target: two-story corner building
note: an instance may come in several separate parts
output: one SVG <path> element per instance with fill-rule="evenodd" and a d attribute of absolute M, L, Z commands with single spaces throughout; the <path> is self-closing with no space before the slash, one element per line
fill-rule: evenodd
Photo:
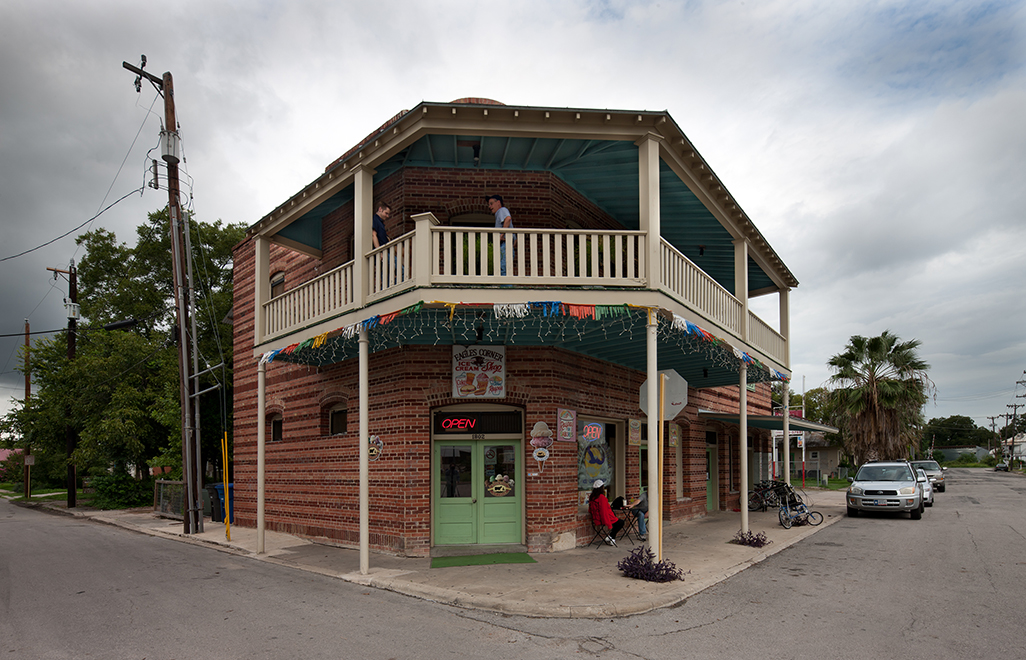
<path fill-rule="evenodd" d="M 668 113 L 509 106 L 482 98 L 423 104 L 395 116 L 256 224 L 235 250 L 235 491 L 237 522 L 410 557 L 497 545 L 544 553 L 586 544 L 592 537 L 585 498 L 598 477 L 610 483 L 610 499 L 649 489 L 654 514 L 669 522 L 739 506 L 751 480 L 768 471 L 771 413 L 769 381 L 788 379 L 788 293 L 798 282 Z M 779 327 L 773 328 L 749 310 L 750 298 L 769 294 L 779 298 Z M 391 205 L 386 244 L 373 248 L 371 222 L 380 201 Z M 513 227 L 498 229 L 486 198 L 498 194 L 511 214 Z M 657 383 L 663 370 L 675 371 L 661 400 Z M 672 412 L 661 424 L 659 400 Z"/>

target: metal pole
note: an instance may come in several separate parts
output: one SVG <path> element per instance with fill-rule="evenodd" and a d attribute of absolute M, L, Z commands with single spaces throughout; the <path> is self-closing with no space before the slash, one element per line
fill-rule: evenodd
<path fill-rule="evenodd" d="M 369 453 L 368 449 L 369 437 L 369 346 L 368 333 L 366 327 L 361 327 L 359 337 L 359 420 L 360 430 L 358 451 L 359 455 L 359 503 L 360 521 L 359 525 L 360 545 L 360 573 L 366 575 L 369 571 Z"/>
<path fill-rule="evenodd" d="M 185 244 L 184 257 L 186 268 L 186 287 L 188 294 L 187 315 L 190 321 L 192 364 L 192 376 L 190 380 L 190 401 L 191 431 L 193 436 L 196 483 L 197 513 L 195 523 L 197 532 L 204 532 L 204 523 L 201 504 L 203 475 L 200 426 L 199 378 L 198 335 L 195 308 L 195 288 L 193 284 L 192 252 L 189 222 L 188 218 L 183 218 L 182 224 Z M 229 494 L 226 489 L 225 498 L 228 503 Z"/>
<path fill-rule="evenodd" d="M 662 515 L 662 505 L 661 494 L 658 489 L 660 470 L 658 447 L 652 447 L 652 442 L 658 442 L 660 422 L 659 415 L 659 376 L 657 362 L 657 310 L 649 309 L 646 330 L 647 374 L 647 386 L 648 408 L 646 412 L 649 443 L 648 454 L 648 466 L 650 493 L 649 501 L 650 513 L 649 541 L 650 547 L 656 554 L 656 561 L 662 561 L 660 552 L 662 531 L 661 527 Z M 653 494 L 653 485 L 656 487 Z"/>
<path fill-rule="evenodd" d="M 258 409 L 257 414 L 257 554 L 264 554 L 265 528 L 265 446 L 266 424 L 266 365 L 262 358 L 258 366 L 257 390 L 258 400 L 257 405 Z"/>
<path fill-rule="evenodd" d="M 790 416 L 789 407 L 789 382 L 783 382 L 784 387 L 782 399 L 783 405 L 783 437 L 782 444 L 783 448 L 782 471 L 786 483 L 790 485 L 790 439 L 789 420 Z"/>
<path fill-rule="evenodd" d="M 740 489 L 741 533 L 749 533 L 749 521 L 747 501 L 748 497 L 748 461 L 747 450 L 748 446 L 747 429 L 747 364 L 742 360 L 740 364 L 739 397 L 739 403 L 740 413 L 739 417 L 740 429 L 739 447 L 740 453 Z"/>

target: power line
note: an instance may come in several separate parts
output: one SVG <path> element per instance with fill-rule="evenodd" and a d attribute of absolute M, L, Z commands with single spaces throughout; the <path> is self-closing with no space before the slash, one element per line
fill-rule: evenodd
<path fill-rule="evenodd" d="M 35 247 L 17 254 L 0 258 L 0 262 L 6 261 L 23 256 L 47 246 L 69 235 L 87 225 L 108 210 L 128 197 L 137 193 L 141 193 L 145 187 L 140 187 L 126 194 L 84 222 L 63 234 Z"/>

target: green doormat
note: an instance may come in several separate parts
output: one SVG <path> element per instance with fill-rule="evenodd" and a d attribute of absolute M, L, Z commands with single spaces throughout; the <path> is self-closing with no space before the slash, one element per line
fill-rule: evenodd
<path fill-rule="evenodd" d="M 444 557 L 436 557 L 431 559 L 431 568 L 462 566 L 497 564 L 510 563 L 535 563 L 537 562 L 526 553 L 497 553 L 491 554 Z"/>

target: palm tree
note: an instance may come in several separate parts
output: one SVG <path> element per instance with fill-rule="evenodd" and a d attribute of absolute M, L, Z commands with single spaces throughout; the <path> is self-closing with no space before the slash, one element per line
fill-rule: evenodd
<path fill-rule="evenodd" d="M 922 407 L 928 400 L 933 384 L 926 375 L 929 365 L 918 356 L 917 350 L 921 342 L 915 339 L 904 342 L 886 330 L 878 337 L 852 336 L 844 352 L 829 359 L 828 365 L 834 372 L 829 382 L 836 387 L 831 394 L 835 421 L 842 429 L 848 451 L 858 464 L 869 458 L 892 459 L 907 457 L 907 447 L 918 439 L 917 427 L 922 425 Z"/>

